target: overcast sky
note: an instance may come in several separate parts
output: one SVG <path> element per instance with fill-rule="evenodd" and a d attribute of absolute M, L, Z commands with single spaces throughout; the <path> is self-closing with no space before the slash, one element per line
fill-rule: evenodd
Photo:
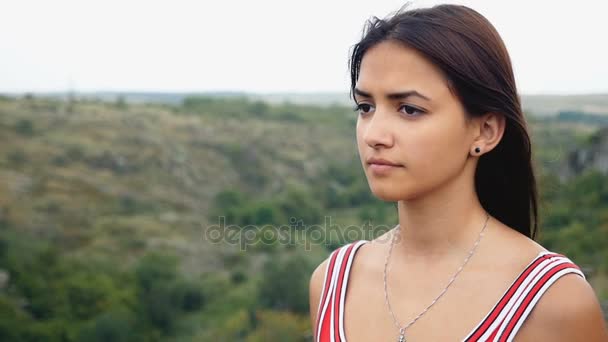
<path fill-rule="evenodd" d="M 303 92 L 348 91 L 348 50 L 360 37 L 364 21 L 373 15 L 382 17 L 399 8 L 405 1 L 381 0 L 355 1 L 351 0 L 159 1 L 84 1 L 34 1 L 15 0 L 0 2 L 0 92 L 47 91 L 63 91 L 71 89 L 78 91 L 197 91 Z M 474 8 L 490 20 L 504 39 L 511 56 L 519 89 L 524 94 L 559 94 L 608 93 L 608 31 L 607 2 L 602 0 L 543 1 L 422 1 L 414 1 L 415 7 L 425 7 L 438 3 L 461 3 Z"/>

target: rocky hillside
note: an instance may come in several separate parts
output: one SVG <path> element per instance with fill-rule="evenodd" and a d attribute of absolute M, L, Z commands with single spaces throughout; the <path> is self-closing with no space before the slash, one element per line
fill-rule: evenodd
<path fill-rule="evenodd" d="M 568 153 L 559 171 L 560 180 L 565 181 L 588 171 L 595 170 L 605 175 L 608 175 L 608 127 L 603 127 L 593 134 L 586 143 Z"/>

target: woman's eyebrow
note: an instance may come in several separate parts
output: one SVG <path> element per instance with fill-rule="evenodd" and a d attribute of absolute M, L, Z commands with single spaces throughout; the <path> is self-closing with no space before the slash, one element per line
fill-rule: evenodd
<path fill-rule="evenodd" d="M 415 90 L 410 90 L 406 91 L 386 94 L 386 98 L 389 99 L 393 100 L 398 99 L 403 99 L 412 96 L 416 96 L 428 101 L 430 101 L 430 98 L 422 94 Z M 361 90 L 355 87 L 354 92 L 354 93 L 360 96 L 369 98 L 373 98 L 373 96 L 369 93 Z"/>

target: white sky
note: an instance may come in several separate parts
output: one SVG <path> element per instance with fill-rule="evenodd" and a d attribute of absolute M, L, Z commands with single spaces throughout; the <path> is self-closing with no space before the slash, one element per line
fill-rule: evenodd
<path fill-rule="evenodd" d="M 373 15 L 382 17 L 399 8 L 406 1 L 380 0 L 355 1 L 348 0 L 138 1 L 0 0 L 0 92 L 45 91 L 64 91 L 70 89 L 78 91 L 210 91 L 299 92 L 347 91 L 349 84 L 347 62 L 349 48 L 359 39 L 365 20 Z M 513 61 L 519 89 L 524 94 L 570 94 L 608 92 L 608 2 L 603 0 L 551 1 L 547 0 L 475 1 L 420 1 L 413 1 L 417 7 L 440 3 L 462 3 L 476 9 L 491 21 L 504 39 Z"/>

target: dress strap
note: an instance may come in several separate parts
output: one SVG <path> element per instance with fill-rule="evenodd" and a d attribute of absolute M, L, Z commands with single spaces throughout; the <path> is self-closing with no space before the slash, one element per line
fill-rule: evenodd
<path fill-rule="evenodd" d="M 332 341 L 344 341 L 343 319 L 344 315 L 343 309 L 348 277 L 352 263 L 353 258 L 357 249 L 367 241 L 365 240 L 361 240 L 344 245 L 334 250 L 329 257 L 329 262 L 325 274 L 322 294 L 320 299 L 317 317 L 317 324 L 315 341 L 319 342 Z"/>
<path fill-rule="evenodd" d="M 362 245 L 368 241 L 365 240 L 361 240 L 351 244 L 349 248 L 348 256 L 345 260 L 343 270 L 340 276 L 335 298 L 339 299 L 338 321 L 336 319 L 335 325 L 339 333 L 339 341 L 346 341 L 344 329 L 344 308 L 345 298 L 349 277 L 350 272 L 355 254 Z"/>
<path fill-rule="evenodd" d="M 335 250 L 330 254 L 329 259 L 328 265 L 327 265 L 323 283 L 323 289 L 319 304 L 317 315 L 317 320 L 316 324 L 317 328 L 315 341 L 318 342 L 322 341 L 321 338 L 322 335 L 327 335 L 326 329 L 329 323 L 328 317 L 326 314 L 328 310 L 328 306 L 331 298 L 333 282 L 331 279 L 338 255 L 341 249 L 341 248 Z"/>

